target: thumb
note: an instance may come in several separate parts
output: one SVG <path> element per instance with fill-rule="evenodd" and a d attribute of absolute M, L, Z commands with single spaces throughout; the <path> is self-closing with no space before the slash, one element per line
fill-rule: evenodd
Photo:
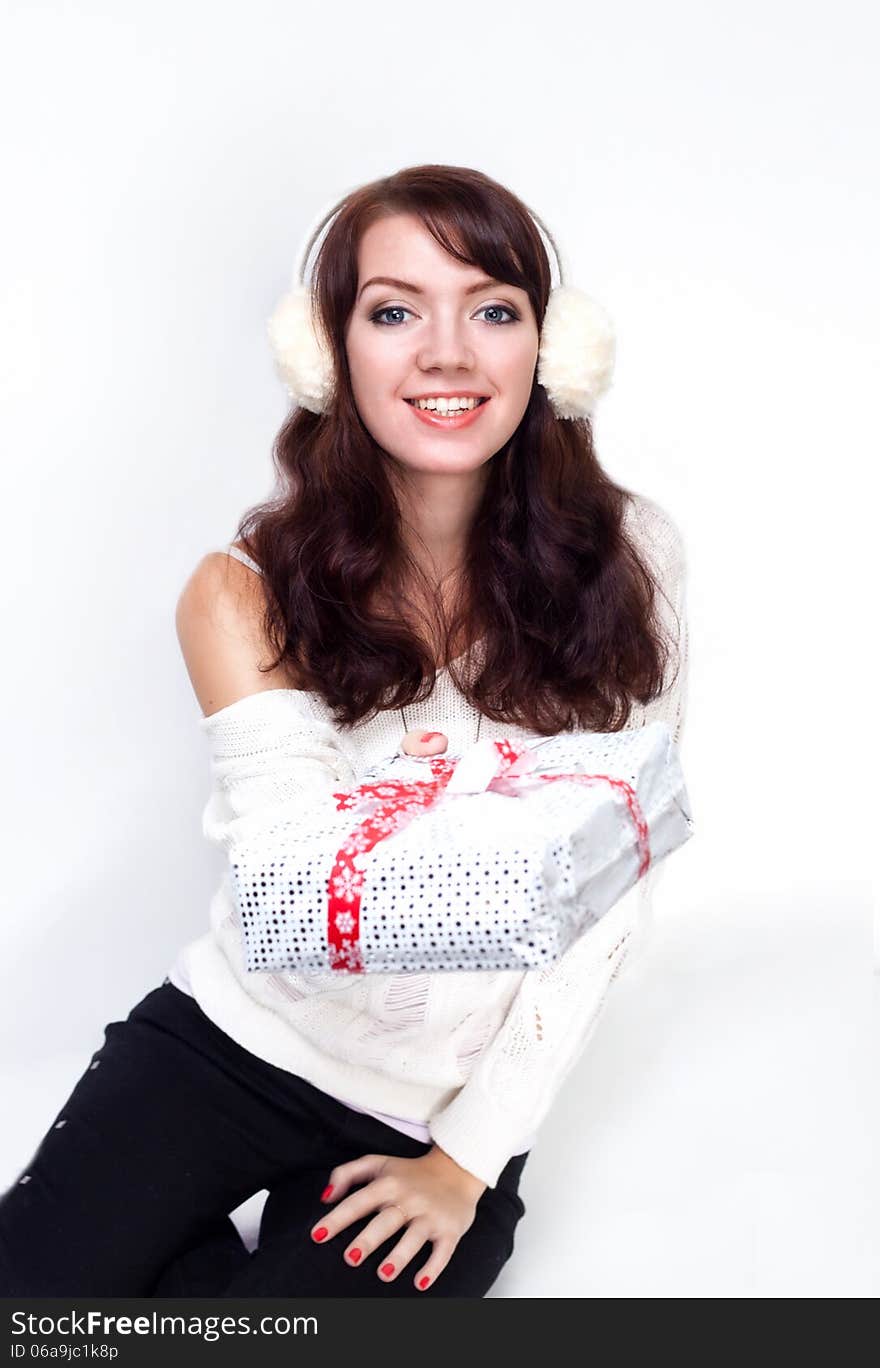
<path fill-rule="evenodd" d="M 448 738 L 444 733 L 416 729 L 406 733 L 403 740 L 402 747 L 405 753 L 418 756 L 440 754 L 448 748 Z"/>
<path fill-rule="evenodd" d="M 348 1193 L 352 1186 L 371 1181 L 379 1177 L 390 1156 L 381 1154 L 369 1154 L 331 1169 L 327 1180 L 327 1184 L 322 1195 L 322 1200 L 336 1202 Z"/>

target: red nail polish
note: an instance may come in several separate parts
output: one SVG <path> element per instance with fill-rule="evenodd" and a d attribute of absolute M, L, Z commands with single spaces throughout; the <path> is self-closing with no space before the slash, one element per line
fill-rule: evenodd
<path fill-rule="evenodd" d="M 331 1195 L 333 1191 L 333 1185 L 328 1185 L 324 1190 L 321 1196 L 321 1200 L 328 1200 Z"/>
<path fill-rule="evenodd" d="M 351 1262 L 356 1263 L 360 1260 L 362 1253 L 359 1248 L 354 1248 L 356 1249 L 351 1250 L 349 1256 Z"/>
<path fill-rule="evenodd" d="M 394 1272 L 394 1265 L 391 1263 L 387 1263 L 382 1266 L 381 1271 L 386 1277 L 390 1277 Z"/>
<path fill-rule="evenodd" d="M 328 1233 L 328 1229 L 322 1226 L 313 1232 L 313 1238 L 317 1241 L 321 1241 L 325 1239 Z"/>
<path fill-rule="evenodd" d="M 421 1290 L 427 1287 L 431 1279 L 426 1275 L 421 1278 L 418 1285 Z"/>

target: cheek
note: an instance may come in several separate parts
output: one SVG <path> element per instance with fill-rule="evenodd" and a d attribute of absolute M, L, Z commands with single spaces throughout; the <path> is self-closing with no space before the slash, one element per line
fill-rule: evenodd
<path fill-rule="evenodd" d="M 538 359 L 539 339 L 534 329 L 528 332 L 520 334 L 504 360 L 505 378 L 511 389 L 530 387 Z"/>
<path fill-rule="evenodd" d="M 375 346 L 372 338 L 359 327 L 354 325 L 349 332 L 346 343 L 347 353 L 353 388 L 359 392 L 375 391 L 377 375 L 382 371 L 382 351 Z"/>
<path fill-rule="evenodd" d="M 363 411 L 383 415 L 385 423 L 394 411 L 395 395 L 401 384 L 400 368 L 392 363 L 388 357 L 376 356 L 375 352 L 359 355 L 356 351 L 349 354 L 349 364 L 353 391 L 359 408 Z"/>
<path fill-rule="evenodd" d="M 511 360 L 502 379 L 502 385 L 511 398 L 518 404 L 525 404 L 531 392 L 537 363 L 537 349 L 525 349 Z"/>

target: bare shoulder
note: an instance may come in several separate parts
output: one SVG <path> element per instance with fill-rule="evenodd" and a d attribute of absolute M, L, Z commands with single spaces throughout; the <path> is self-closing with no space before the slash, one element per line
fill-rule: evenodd
<path fill-rule="evenodd" d="M 205 716 L 258 691 L 296 687 L 285 663 L 271 670 L 265 669 L 277 655 L 265 631 L 266 602 L 262 576 L 225 552 L 212 551 L 203 556 L 190 574 L 177 601 L 175 622 L 179 643 L 194 691 Z"/>

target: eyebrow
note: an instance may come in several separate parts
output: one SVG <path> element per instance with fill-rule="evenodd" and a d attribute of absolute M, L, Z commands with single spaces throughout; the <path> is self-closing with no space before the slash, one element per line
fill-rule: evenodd
<path fill-rule="evenodd" d="M 382 276 L 375 276 L 366 281 L 359 291 L 357 297 L 358 301 L 361 296 L 370 285 L 379 284 L 393 287 L 417 295 L 424 295 L 425 291 L 415 284 L 392 277 Z M 463 293 L 467 296 L 489 289 L 500 287 L 504 288 L 503 282 L 490 279 L 482 279 L 466 289 Z"/>

